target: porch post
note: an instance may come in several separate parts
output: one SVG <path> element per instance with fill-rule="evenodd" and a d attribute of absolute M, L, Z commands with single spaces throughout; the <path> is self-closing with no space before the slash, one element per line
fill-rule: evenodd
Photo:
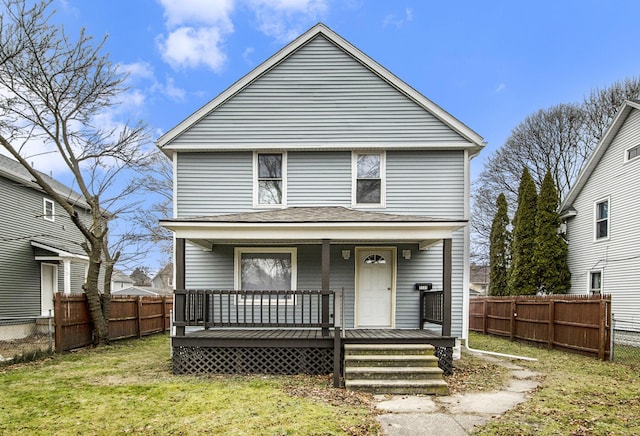
<path fill-rule="evenodd" d="M 452 239 L 443 239 L 443 309 L 443 313 L 442 336 L 451 336 L 452 301 Z"/>
<path fill-rule="evenodd" d="M 175 285 L 176 289 L 184 290 L 186 281 L 185 278 L 185 238 L 176 238 L 175 247 L 175 270 L 176 276 Z M 185 304 L 186 294 L 174 294 L 174 318 L 176 322 L 185 322 Z M 185 336 L 185 326 L 176 326 L 176 336 Z"/>
<path fill-rule="evenodd" d="M 322 336 L 329 336 L 329 318 L 330 314 L 329 307 L 329 294 L 325 291 L 330 291 L 330 241 L 327 239 L 322 239 L 322 281 L 321 285 L 323 293 L 321 299 L 322 297 Z"/>

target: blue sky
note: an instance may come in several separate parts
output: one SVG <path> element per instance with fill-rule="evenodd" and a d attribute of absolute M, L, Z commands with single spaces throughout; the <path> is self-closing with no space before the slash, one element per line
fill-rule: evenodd
<path fill-rule="evenodd" d="M 535 1 L 465 1 L 449 2 L 425 0 L 403 1 L 359 0 L 54 0 L 55 21 L 74 37 L 82 26 L 97 39 L 109 34 L 105 47 L 112 60 L 130 73 L 130 88 L 116 117 L 145 120 L 153 129 L 155 140 L 317 22 L 323 22 L 368 55 L 481 135 L 489 145 L 472 164 L 472 174 L 477 175 L 491 152 L 502 145 L 512 129 L 530 113 L 560 103 L 577 102 L 593 88 L 606 86 L 617 80 L 640 75 L 639 27 L 640 1 L 545 0 Z M 37 168 L 65 180 L 64 170 L 49 157 L 35 162 Z"/>
<path fill-rule="evenodd" d="M 483 136 L 488 145 L 472 165 L 473 174 L 477 174 L 491 151 L 501 146 L 513 128 L 529 114 L 555 104 L 578 101 L 593 88 L 606 86 L 615 81 L 640 74 L 640 25 L 640 2 L 634 1 L 470 1 L 444 2 L 425 0 L 406 1 L 354 0 L 115 0 L 107 1 L 55 0 L 56 21 L 64 24 L 67 31 L 73 35 L 82 27 L 98 38 L 108 33 L 106 48 L 114 61 L 130 72 L 130 89 L 121 112 L 128 118 L 146 120 L 152 127 L 156 138 L 177 124 L 300 34 L 320 20 L 400 78 Z"/>

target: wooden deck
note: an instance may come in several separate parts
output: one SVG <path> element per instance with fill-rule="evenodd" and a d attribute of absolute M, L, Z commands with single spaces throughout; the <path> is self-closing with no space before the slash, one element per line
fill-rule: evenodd
<path fill-rule="evenodd" d="M 220 347 L 231 346 L 236 347 L 257 346 L 269 347 L 274 346 L 299 347 L 334 347 L 334 329 L 329 330 L 328 336 L 323 336 L 322 329 L 225 329 L 211 329 L 188 332 L 183 336 L 177 336 L 173 338 L 174 346 Z M 341 332 L 340 342 L 344 344 L 360 343 L 373 344 L 377 343 L 430 344 L 437 347 L 454 347 L 456 338 L 441 336 L 427 330 L 413 329 L 348 329 Z"/>

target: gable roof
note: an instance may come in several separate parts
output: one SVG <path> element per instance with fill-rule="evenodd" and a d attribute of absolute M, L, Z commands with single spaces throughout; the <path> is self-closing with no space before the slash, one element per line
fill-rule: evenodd
<path fill-rule="evenodd" d="M 183 149 L 171 143 L 190 129 L 260 78 L 272 70 L 314 39 L 321 36 L 352 58 L 378 77 L 463 138 L 465 142 L 465 147 L 470 148 L 473 156 L 479 152 L 484 145 L 482 137 L 430 100 L 425 97 L 323 24 L 319 23 L 279 51 L 230 87 L 158 139 L 156 143 L 169 155 L 171 150 Z"/>
<path fill-rule="evenodd" d="M 640 110 L 640 100 L 627 100 L 622 105 L 610 125 L 587 161 L 584 165 L 574 185 L 568 193 L 560 208 L 564 216 L 571 216 L 575 211 L 571 212 L 571 207 L 589 179 L 589 178 L 601 160 L 609 146 L 616 136 L 630 114 L 634 110 Z"/>
<path fill-rule="evenodd" d="M 37 184 L 29 172 L 17 161 L 1 154 L 0 155 L 0 176 L 1 176 L 19 183 L 26 187 L 42 192 L 42 188 Z M 81 194 L 76 192 L 62 183 L 42 172 L 38 171 L 45 181 L 59 194 L 66 199 L 71 204 L 81 207 L 85 209 L 89 209 L 88 205 L 84 200 Z"/>

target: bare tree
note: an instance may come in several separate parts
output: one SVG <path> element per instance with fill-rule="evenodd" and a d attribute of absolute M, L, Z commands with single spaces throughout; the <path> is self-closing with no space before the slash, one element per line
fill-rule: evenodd
<path fill-rule="evenodd" d="M 83 287 L 87 297 L 97 345 L 108 342 L 109 298 L 101 299 L 99 292 L 99 277 L 101 266 L 105 266 L 105 294 L 109 294 L 110 272 L 120 253 L 109 249 L 108 241 L 109 224 L 125 207 L 121 201 L 130 191 L 129 187 L 120 188 L 123 175 L 128 170 L 145 162 L 144 146 L 148 138 L 146 126 L 142 123 L 105 126 L 103 122 L 105 112 L 116 107 L 116 98 L 126 90 L 124 83 L 126 79 L 102 52 L 106 38 L 97 43 L 82 30 L 76 39 L 69 38 L 62 27 L 49 24 L 51 0 L 38 1 L 32 6 L 27 6 L 27 0 L 3 0 L 4 10 L 0 27 L 0 144 L 27 169 L 41 188 L 66 211 L 85 238 L 82 245 L 89 258 L 88 273 Z M 74 179 L 74 189 L 78 190 L 92 212 L 88 219 L 79 215 L 71 202 L 57 193 L 27 161 L 38 151 L 34 149 L 36 142 L 44 142 L 66 164 Z"/>

